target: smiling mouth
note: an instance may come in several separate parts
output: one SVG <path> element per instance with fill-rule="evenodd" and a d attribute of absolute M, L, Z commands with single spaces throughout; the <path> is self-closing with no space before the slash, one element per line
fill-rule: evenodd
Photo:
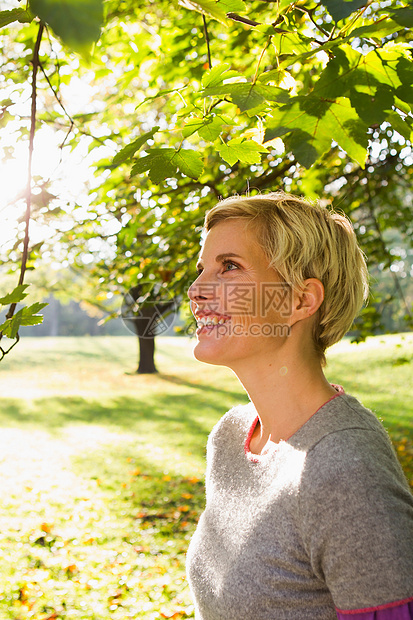
<path fill-rule="evenodd" d="M 230 320 L 228 317 L 219 316 L 213 315 L 208 315 L 206 316 L 195 316 L 197 323 L 197 328 L 203 329 L 203 327 L 212 328 L 218 325 L 222 325 Z"/>

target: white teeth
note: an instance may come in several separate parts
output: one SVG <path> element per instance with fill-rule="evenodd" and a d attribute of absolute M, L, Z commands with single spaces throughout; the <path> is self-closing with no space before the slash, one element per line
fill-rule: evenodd
<path fill-rule="evenodd" d="M 217 316 L 210 317 L 212 316 L 206 316 L 202 317 L 196 317 L 198 327 L 202 327 L 207 325 L 214 326 L 218 324 L 222 324 L 227 320 L 223 318 L 219 318 L 219 320 Z"/>

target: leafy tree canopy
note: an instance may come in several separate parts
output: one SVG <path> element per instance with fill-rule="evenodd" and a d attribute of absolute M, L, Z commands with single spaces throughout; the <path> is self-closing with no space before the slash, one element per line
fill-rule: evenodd
<path fill-rule="evenodd" d="M 70 131 L 64 143 L 72 146 L 85 134 L 94 135 L 89 147 L 98 150 L 104 145 L 114 153 L 102 160 L 98 169 L 100 183 L 95 192 L 94 218 L 61 240 L 82 254 L 99 232 L 102 214 L 110 215 L 119 227 L 107 242 L 112 244 L 113 259 L 102 261 L 95 274 L 108 288 L 131 287 L 139 279 L 158 277 L 179 296 L 189 283 L 204 212 L 221 196 L 280 188 L 332 200 L 352 217 L 361 241 L 375 261 L 388 266 L 390 253 L 383 234 L 387 228 L 398 227 L 407 243 L 411 242 L 412 203 L 406 197 L 411 179 L 411 157 L 413 65 L 411 61 L 413 9 L 408 1 L 364 2 L 360 0 L 295 1 L 183 0 L 179 3 L 160 1 L 130 3 L 122 0 L 32 0 L 27 6 L 0 12 L 0 25 L 9 26 L 8 37 L 17 21 L 22 24 L 13 36 L 27 51 L 14 60 L 12 81 L 23 86 L 31 66 L 28 62 L 41 26 L 45 26 L 53 54 L 39 46 L 44 88 L 52 89 L 55 106 L 44 104 L 38 117 L 43 122 L 59 124 L 65 118 Z M 92 73 L 100 106 L 72 117 L 66 112 L 60 91 L 61 84 L 79 73 Z M 366 330 L 373 329 L 377 316 L 365 321 Z M 81 55 L 76 69 L 71 50 Z M 64 44 L 59 50 L 53 42 L 54 35 Z"/>

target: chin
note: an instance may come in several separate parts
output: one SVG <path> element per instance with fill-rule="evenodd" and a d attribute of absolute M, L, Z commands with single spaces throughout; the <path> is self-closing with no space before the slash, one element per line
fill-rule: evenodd
<path fill-rule="evenodd" d="M 214 365 L 228 366 L 227 360 L 228 346 L 223 343 L 199 341 L 199 339 L 193 350 L 193 354 L 196 360 L 206 363 Z"/>

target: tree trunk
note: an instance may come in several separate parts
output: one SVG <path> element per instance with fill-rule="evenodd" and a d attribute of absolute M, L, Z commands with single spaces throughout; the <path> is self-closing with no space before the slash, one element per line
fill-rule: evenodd
<path fill-rule="evenodd" d="M 154 360 L 155 344 L 155 336 L 166 331 L 173 322 L 174 318 L 176 301 L 173 299 L 139 303 L 142 292 L 142 287 L 138 285 L 129 290 L 127 295 L 125 295 L 122 307 L 122 317 L 125 325 L 134 331 L 138 338 L 139 344 L 139 361 L 137 373 L 143 374 L 158 373 Z"/>
<path fill-rule="evenodd" d="M 138 336 L 139 344 L 139 363 L 137 373 L 141 374 L 145 374 L 156 373 L 158 372 L 155 366 L 154 360 L 155 342 L 155 338 L 143 337 Z"/>

